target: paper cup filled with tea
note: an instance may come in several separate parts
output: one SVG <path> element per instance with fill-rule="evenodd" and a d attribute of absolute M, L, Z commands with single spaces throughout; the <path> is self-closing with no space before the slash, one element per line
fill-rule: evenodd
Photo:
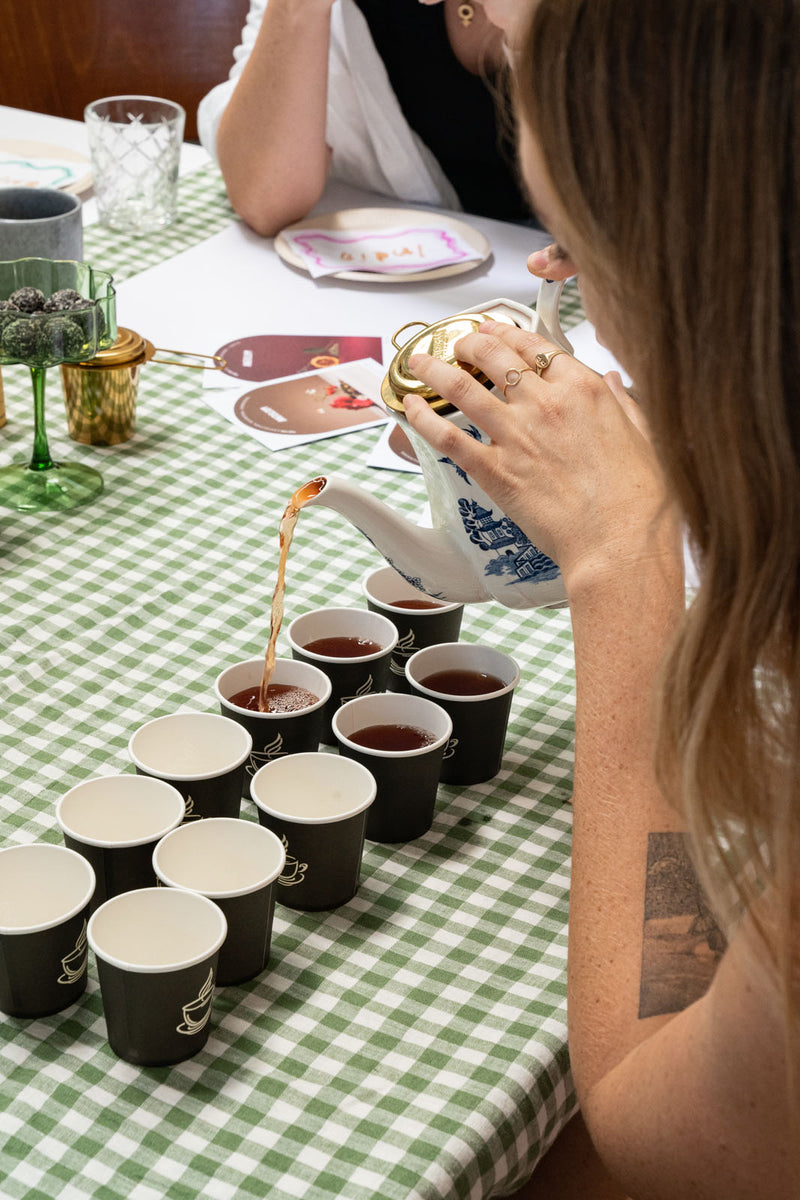
<path fill-rule="evenodd" d="M 410 841 L 425 834 L 432 824 L 443 756 L 452 733 L 452 719 L 440 705 L 422 696 L 385 692 L 357 698 L 341 706 L 333 717 L 333 729 L 339 743 L 339 753 L 367 767 L 375 777 L 377 788 L 375 803 L 368 810 L 366 836 L 370 840 L 393 843 Z"/>
<path fill-rule="evenodd" d="M 285 658 L 276 659 L 268 686 L 263 686 L 264 658 L 239 662 L 227 668 L 217 677 L 214 687 L 221 714 L 239 723 L 250 733 L 253 743 L 243 778 L 243 795 L 250 797 L 250 783 L 256 771 L 266 763 L 284 755 L 316 751 L 322 739 L 324 727 L 324 709 L 331 695 L 331 683 L 327 675 L 312 664 Z"/>
<path fill-rule="evenodd" d="M 314 610 L 295 618 L 287 630 L 293 658 L 310 663 L 327 674 L 332 686 L 331 696 L 326 703 L 322 742 L 331 746 L 337 743 L 331 724 L 333 715 L 340 705 L 358 696 L 385 691 L 388 683 L 391 657 L 397 642 L 397 628 L 385 615 L 356 608 L 327 607 Z"/>
<path fill-rule="evenodd" d="M 513 693 L 520 679 L 519 667 L 511 657 L 489 646 L 474 643 L 456 642 L 427 647 L 412 655 L 406 666 L 407 677 L 414 691 L 440 704 L 451 717 L 453 724 L 452 737 L 443 757 L 441 782 L 456 784 L 475 784 L 492 778 L 500 771 Z"/>
<path fill-rule="evenodd" d="M 362 585 L 368 608 L 372 611 L 381 613 L 394 623 L 398 633 L 398 641 L 391 656 L 387 690 L 407 692 L 411 689 L 405 674 L 405 665 L 412 654 L 428 645 L 458 640 L 464 611 L 463 604 L 449 603 L 427 595 L 412 585 L 391 566 L 384 566 L 370 572 L 365 578 Z"/>

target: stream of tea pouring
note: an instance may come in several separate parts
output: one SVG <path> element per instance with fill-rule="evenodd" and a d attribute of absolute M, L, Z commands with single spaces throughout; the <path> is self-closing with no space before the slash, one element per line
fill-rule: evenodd
<path fill-rule="evenodd" d="M 295 491 L 285 509 L 279 525 L 279 561 L 276 585 L 273 593 L 270 618 L 270 630 L 258 699 L 258 710 L 262 712 L 269 711 L 268 689 L 275 666 L 277 638 L 281 627 L 284 611 L 286 563 L 294 532 L 301 509 L 319 494 L 325 486 L 326 480 L 322 477 L 317 477 Z"/>

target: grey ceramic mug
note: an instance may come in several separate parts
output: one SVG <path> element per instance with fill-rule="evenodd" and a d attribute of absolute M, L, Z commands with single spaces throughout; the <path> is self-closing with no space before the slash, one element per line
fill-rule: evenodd
<path fill-rule="evenodd" d="M 49 259 L 82 261 L 83 248 L 82 207 L 81 200 L 71 193 L 53 189 L 26 187 L 0 188 L 0 261 L 12 261 L 30 256 Z"/>

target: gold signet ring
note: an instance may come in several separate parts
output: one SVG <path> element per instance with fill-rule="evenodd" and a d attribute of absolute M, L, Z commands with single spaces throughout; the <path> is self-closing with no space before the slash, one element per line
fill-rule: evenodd
<path fill-rule="evenodd" d="M 567 352 L 559 348 L 548 351 L 540 352 L 535 355 L 534 362 L 534 368 L 538 376 L 541 377 L 556 355 L 563 354 Z"/>

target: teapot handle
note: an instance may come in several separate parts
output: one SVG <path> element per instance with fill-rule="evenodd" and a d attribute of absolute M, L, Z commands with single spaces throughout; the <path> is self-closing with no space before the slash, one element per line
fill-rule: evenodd
<path fill-rule="evenodd" d="M 540 287 L 535 310 L 534 331 L 540 334 L 570 354 L 574 353 L 573 348 L 563 332 L 559 317 L 559 305 L 566 280 L 543 280 Z"/>
<path fill-rule="evenodd" d="M 395 332 L 391 339 L 393 346 L 398 350 L 402 349 L 402 345 L 397 341 L 398 335 L 408 329 L 418 326 L 423 328 L 427 327 L 428 322 L 416 320 L 407 323 Z"/>

